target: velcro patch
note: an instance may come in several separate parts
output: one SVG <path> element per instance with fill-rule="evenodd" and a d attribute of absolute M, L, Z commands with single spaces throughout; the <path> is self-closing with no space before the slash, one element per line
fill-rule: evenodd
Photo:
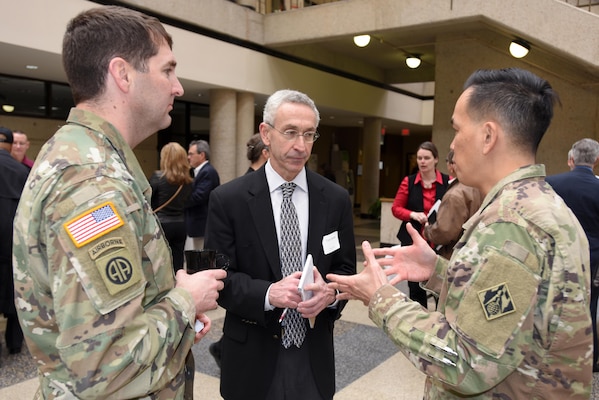
<path fill-rule="evenodd" d="M 114 295 L 130 287 L 141 280 L 141 275 L 138 267 L 132 264 L 131 260 L 131 256 L 126 248 L 122 248 L 117 251 L 113 252 L 96 260 L 96 266 L 103 281 L 110 295 Z"/>
<path fill-rule="evenodd" d="M 113 203 L 109 201 L 84 212 L 63 225 L 69 236 L 75 245 L 78 248 L 118 228 L 125 224 L 119 215 Z"/>
<path fill-rule="evenodd" d="M 516 311 L 516 308 L 512 300 L 507 284 L 505 282 L 478 292 L 479 300 L 482 306 L 485 316 L 488 321 L 507 315 Z"/>

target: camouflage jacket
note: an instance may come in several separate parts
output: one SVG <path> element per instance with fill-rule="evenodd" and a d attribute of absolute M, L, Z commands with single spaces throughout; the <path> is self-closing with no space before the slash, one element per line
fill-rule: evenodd
<path fill-rule="evenodd" d="M 158 222 L 149 205 L 151 189 L 131 149 L 112 125 L 89 112 L 73 108 L 66 123 L 42 148 L 24 189 L 14 225 L 14 274 L 17 308 L 28 346 L 40 372 L 41 395 L 44 399 L 99 398 L 124 399 L 177 399 L 183 397 L 185 358 L 193 344 L 194 334 L 191 321 L 195 320 L 195 309 L 189 292 L 175 288 L 170 252 Z"/>
<path fill-rule="evenodd" d="M 590 273 L 588 243 L 579 223 L 560 198 L 544 180 L 545 173 L 542 164 L 520 168 L 502 180 L 488 193 L 479 211 L 464 225 L 465 232 L 457 244 L 450 262 L 439 256 L 434 274 L 424 287 L 439 293 L 438 311 L 428 312 L 393 287 L 386 284 L 376 292 L 369 306 L 370 317 L 401 349 L 415 366 L 428 375 L 425 391 L 426 399 L 572 399 L 589 399 L 591 389 L 593 344 L 589 306 Z"/>

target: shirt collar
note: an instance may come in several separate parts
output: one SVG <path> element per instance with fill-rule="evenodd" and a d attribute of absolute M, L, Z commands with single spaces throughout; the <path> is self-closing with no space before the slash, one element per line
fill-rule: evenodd
<path fill-rule="evenodd" d="M 270 162 L 270 160 L 268 160 L 265 166 L 265 170 L 267 181 L 269 188 L 269 192 L 271 193 L 278 189 L 282 184 L 288 182 L 284 179 L 275 171 Z M 291 182 L 295 183 L 302 190 L 307 193 L 308 192 L 306 172 L 304 167 L 298 174 Z"/>
<path fill-rule="evenodd" d="M 207 160 L 203 162 L 194 169 L 194 176 L 198 176 L 197 175 L 204 165 L 206 165 L 209 161 Z"/>
<path fill-rule="evenodd" d="M 438 183 L 442 184 L 443 182 L 441 174 L 439 170 L 434 170 L 436 171 L 436 175 L 435 182 Z M 417 172 L 417 174 L 414 183 L 416 184 L 421 182 L 422 181 L 422 177 L 420 172 Z"/>

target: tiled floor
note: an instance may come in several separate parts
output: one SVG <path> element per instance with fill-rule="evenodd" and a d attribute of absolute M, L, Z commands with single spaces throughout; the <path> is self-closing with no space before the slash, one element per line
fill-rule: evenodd
<path fill-rule="evenodd" d="M 368 319 L 366 307 L 355 301 L 348 304 L 335 331 L 337 389 L 336 400 L 376 399 L 381 400 L 416 400 L 422 398 L 424 375 L 411 365 L 386 336 Z M 31 399 L 37 387 L 37 381 L 35 368 L 26 349 L 21 355 L 7 355 L 5 346 L 0 367 L 0 400 L 18 400 Z M 196 358 L 195 397 L 199 399 L 220 399 L 219 388 L 218 368 L 207 350 L 210 343 L 219 338 L 225 310 L 218 309 L 209 313 L 214 323 L 213 329 L 204 340 L 194 346 L 194 354 Z M 374 246 L 378 246 L 379 236 L 378 221 L 355 219 L 356 248 L 358 257 L 358 270 L 362 268 L 362 259 L 359 244 L 364 240 L 370 240 Z M 599 387 L 599 374 L 596 374 L 594 387 Z M 591 399 L 599 399 L 599 395 L 594 394 Z M 0 331 L 5 328 L 0 322 Z M 4 335 L 0 332 L 2 340 Z"/>

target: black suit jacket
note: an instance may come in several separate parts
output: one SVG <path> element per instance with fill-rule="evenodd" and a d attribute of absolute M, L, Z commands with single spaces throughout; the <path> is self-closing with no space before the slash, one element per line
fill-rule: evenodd
<path fill-rule="evenodd" d="M 593 278 L 599 264 L 599 179 L 596 178 L 592 170 L 588 168 L 577 166 L 572 171 L 552 176 L 546 178 L 546 180 L 553 188 L 558 195 L 562 198 L 578 219 L 585 232 L 589 242 L 591 265 Z"/>
<path fill-rule="evenodd" d="M 26 182 L 30 170 L 12 157 L 9 151 L 0 148 L 0 208 L 2 215 L 0 218 L 0 313 L 13 316 L 16 315 L 13 279 L 12 255 L 13 233 L 13 221 L 23 188 Z"/>
<path fill-rule="evenodd" d="M 280 345 L 281 328 L 278 319 L 283 309 L 264 311 L 265 295 L 270 284 L 282 279 L 277 236 L 269 191 L 264 166 L 257 171 L 241 177 L 219 187 L 212 192 L 205 239 L 206 246 L 230 257 L 231 261 L 224 289 L 220 293 L 219 304 L 227 310 L 224 325 L 221 376 L 221 393 L 226 400 L 254 398 L 260 399 L 265 397 L 272 381 Z M 328 272 L 340 274 L 355 274 L 356 256 L 351 202 L 347 191 L 340 186 L 311 171 L 306 171 L 309 195 L 309 226 L 307 252 L 313 255 L 315 265 L 324 278 Z M 313 329 L 308 328 L 304 345 L 309 347 L 310 365 L 297 368 L 311 368 L 318 388 L 324 397 L 331 398 L 335 390 L 335 376 L 333 342 L 333 326 L 345 303 L 341 301 L 336 308 L 327 308 L 318 315 Z M 334 232 L 338 233 L 340 248 L 325 256 L 322 244 L 323 237 Z"/>
<path fill-rule="evenodd" d="M 200 169 L 197 176 L 194 178 L 191 195 L 186 206 L 186 221 L 187 235 L 191 237 L 204 237 L 209 205 L 210 192 L 220 184 L 219 174 L 209 162 Z"/>

